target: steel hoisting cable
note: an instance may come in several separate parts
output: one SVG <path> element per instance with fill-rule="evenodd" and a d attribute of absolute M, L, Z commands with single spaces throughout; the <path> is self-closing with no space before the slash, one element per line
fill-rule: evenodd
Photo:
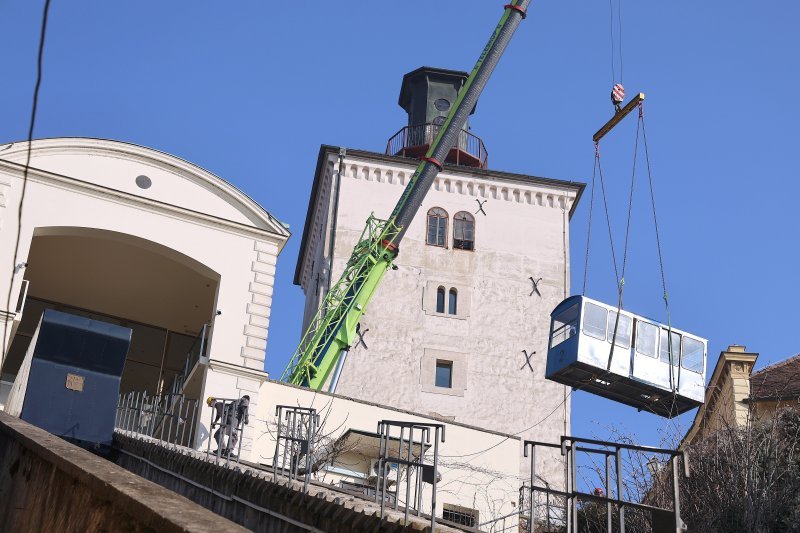
<path fill-rule="evenodd" d="M 659 228 L 658 224 L 652 176 L 644 118 L 643 108 L 640 103 L 639 120 L 641 124 L 646 163 L 650 193 L 651 203 L 659 262 L 664 302 L 667 319 L 668 331 L 668 344 L 670 360 L 670 367 L 673 368 L 672 361 L 673 356 L 672 335 L 671 320 L 669 308 L 668 293 L 667 293 Z M 677 378 L 676 382 L 672 384 L 673 390 L 673 403 L 680 384 L 681 369 L 681 365 L 679 360 Z"/>
<path fill-rule="evenodd" d="M 623 304 L 623 296 L 625 281 L 625 275 L 631 223 L 632 209 L 634 195 L 639 136 L 641 120 L 638 120 L 637 125 L 633 158 L 633 164 L 630 189 L 625 238 L 623 252 L 623 259 L 621 271 L 621 276 L 618 280 L 618 306 L 616 314 L 607 369 L 610 370 L 618 331 L 619 319 Z M 641 119 L 642 106 L 640 102 L 639 106 Z"/>
<path fill-rule="evenodd" d="M 599 154 L 597 160 L 598 171 L 600 179 L 602 196 L 608 231 L 611 249 L 612 259 L 617 285 L 619 285 L 620 280 L 616 258 L 615 249 L 613 241 L 613 234 L 611 228 L 610 217 L 607 202 L 607 200 L 604 183 L 604 179 Z"/>
<path fill-rule="evenodd" d="M 609 5 L 610 27 L 609 25 L 610 33 L 610 46 L 611 60 L 612 82 L 612 87 L 616 82 L 615 62 L 614 45 L 614 23 L 613 0 L 609 0 Z"/>
<path fill-rule="evenodd" d="M 590 209 L 588 219 L 587 234 L 585 260 L 582 295 L 585 296 L 587 283 L 588 266 L 589 262 L 590 243 L 593 209 L 595 185 L 595 181 L 599 159 L 599 147 L 597 142 L 595 142 L 595 152 L 594 163 L 590 195 Z"/>

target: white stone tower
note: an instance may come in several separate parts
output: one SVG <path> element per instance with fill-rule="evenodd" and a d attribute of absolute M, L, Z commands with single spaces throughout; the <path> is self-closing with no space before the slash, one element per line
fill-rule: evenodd
<path fill-rule="evenodd" d="M 395 270 L 387 273 L 359 327 L 364 339 L 351 346 L 335 393 L 466 423 L 531 439 L 558 442 L 558 436 L 569 433 L 569 405 L 566 387 L 544 380 L 550 311 L 569 293 L 569 220 L 584 186 L 579 183 L 489 170 L 483 141 L 465 129 L 403 240 Z M 330 284 L 338 279 L 369 215 L 388 216 L 438 128 L 440 117 L 446 115 L 467 73 L 422 67 L 404 77 L 399 104 L 409 112 L 409 124 L 389 140 L 385 154 L 328 146 L 320 149 L 294 282 L 302 287 L 306 295 L 304 329 L 319 307 Z"/>

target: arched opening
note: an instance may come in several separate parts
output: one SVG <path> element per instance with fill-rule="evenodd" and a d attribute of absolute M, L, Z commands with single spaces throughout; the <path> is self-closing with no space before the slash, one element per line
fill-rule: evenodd
<path fill-rule="evenodd" d="M 157 243 L 127 234 L 91 228 L 69 227 L 47 227 L 34 230 L 24 275 L 28 287 L 20 323 L 8 350 L 2 369 L 3 381 L 13 381 L 45 309 L 54 309 L 132 328 L 132 337 L 119 392 L 144 391 L 153 394 L 172 391 L 173 386 L 186 386 L 182 392 L 191 395 L 185 382 L 187 362 L 206 340 L 199 337 L 209 331 L 204 325 L 210 324 L 215 312 L 219 275 L 194 259 Z M 201 382 L 192 386 L 199 395 Z"/>
<path fill-rule="evenodd" d="M 453 249 L 474 250 L 475 230 L 475 220 L 471 213 L 461 211 L 454 216 L 454 232 Z"/>
<path fill-rule="evenodd" d="M 437 290 L 436 313 L 445 313 L 445 289 L 443 286 L 439 286 Z"/>
<path fill-rule="evenodd" d="M 448 313 L 451 315 L 457 315 L 457 290 L 454 288 L 449 289 Z"/>
<path fill-rule="evenodd" d="M 435 207 L 428 210 L 427 221 L 427 231 L 426 244 L 434 246 L 447 247 L 447 234 L 448 214 L 443 208 Z"/>

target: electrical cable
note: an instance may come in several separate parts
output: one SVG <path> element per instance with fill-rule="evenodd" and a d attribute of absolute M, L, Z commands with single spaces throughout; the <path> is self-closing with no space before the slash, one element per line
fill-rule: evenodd
<path fill-rule="evenodd" d="M 9 283 L 6 306 L 6 311 L 10 314 L 11 297 L 13 290 L 13 284 L 16 268 L 21 237 L 23 209 L 27 186 L 28 176 L 30 166 L 32 142 L 38 105 L 38 99 L 42 78 L 42 70 L 44 48 L 50 0 L 45 0 L 37 56 L 37 74 L 33 94 L 33 100 L 28 130 L 26 162 L 23 171 L 23 178 L 17 216 L 17 231 L 13 256 L 11 276 Z M 8 328 L 4 327 L 2 353 L 0 353 L 0 360 L 5 358 L 8 342 Z"/>

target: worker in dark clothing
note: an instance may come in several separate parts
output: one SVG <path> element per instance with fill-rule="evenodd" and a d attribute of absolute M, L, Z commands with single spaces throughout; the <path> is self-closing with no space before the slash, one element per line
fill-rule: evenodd
<path fill-rule="evenodd" d="M 244 395 L 239 400 L 231 401 L 219 400 L 213 397 L 207 398 L 207 404 L 214 409 L 214 423 L 219 422 L 219 427 L 214 434 L 214 438 L 218 445 L 218 449 L 214 453 L 220 453 L 228 457 L 235 449 L 238 442 L 238 435 L 239 423 L 249 424 L 249 403 L 250 399 L 249 395 Z M 223 448 L 223 439 L 227 435 L 227 446 Z"/>

